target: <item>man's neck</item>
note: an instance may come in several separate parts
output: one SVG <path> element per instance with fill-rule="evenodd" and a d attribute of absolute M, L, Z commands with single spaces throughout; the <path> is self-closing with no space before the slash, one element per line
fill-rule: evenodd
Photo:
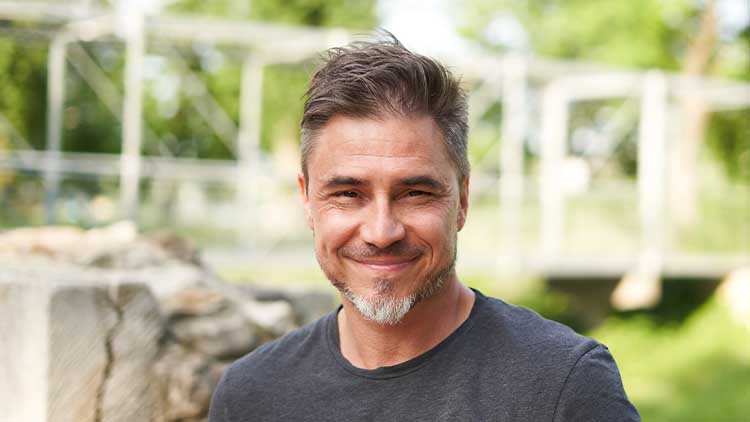
<path fill-rule="evenodd" d="M 469 317 L 476 296 L 453 275 L 437 293 L 415 305 L 400 322 L 394 325 L 384 325 L 365 319 L 347 299 L 342 298 L 343 308 L 338 317 L 340 345 L 343 356 L 355 367 L 370 369 L 398 364 L 414 358 L 436 346 L 451 334 Z"/>

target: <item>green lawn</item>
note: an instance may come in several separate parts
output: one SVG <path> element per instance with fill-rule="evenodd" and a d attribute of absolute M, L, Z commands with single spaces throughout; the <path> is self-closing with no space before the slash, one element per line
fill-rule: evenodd
<path fill-rule="evenodd" d="M 663 325 L 646 316 L 624 317 L 612 317 L 588 334 L 609 346 L 619 365 L 627 392 L 642 414 L 644 421 L 706 422 L 719 421 L 749 421 L 750 414 L 750 325 L 744 326 L 731 318 L 726 308 L 712 298 L 678 325 L 669 324 Z"/>

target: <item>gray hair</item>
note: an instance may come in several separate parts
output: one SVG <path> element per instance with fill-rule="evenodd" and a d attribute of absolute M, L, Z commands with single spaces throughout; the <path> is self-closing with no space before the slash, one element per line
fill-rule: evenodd
<path fill-rule="evenodd" d="M 441 130 L 449 155 L 455 165 L 461 183 L 469 175 L 470 169 L 467 154 L 468 110 L 465 93 L 457 79 L 441 64 L 435 60 L 412 52 L 406 48 L 391 34 L 384 31 L 379 40 L 353 42 L 347 46 L 329 49 L 322 65 L 313 76 L 307 94 L 301 126 L 301 167 L 306 182 L 308 177 L 307 164 L 318 133 L 334 115 L 354 117 L 412 116 L 430 116 Z"/>

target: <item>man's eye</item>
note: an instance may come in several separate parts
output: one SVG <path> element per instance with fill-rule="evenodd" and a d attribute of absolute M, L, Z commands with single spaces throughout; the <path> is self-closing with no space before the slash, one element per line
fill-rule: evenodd
<path fill-rule="evenodd" d="M 425 196 L 430 195 L 430 193 L 429 192 L 414 190 L 408 192 L 408 196 L 412 197 Z"/>
<path fill-rule="evenodd" d="M 342 191 L 334 193 L 334 196 L 338 197 L 353 198 L 357 198 L 359 194 L 355 191 Z"/>

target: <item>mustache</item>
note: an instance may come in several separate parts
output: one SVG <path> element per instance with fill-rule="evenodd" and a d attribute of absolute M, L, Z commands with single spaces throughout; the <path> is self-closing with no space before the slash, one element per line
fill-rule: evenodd
<path fill-rule="evenodd" d="M 346 258 L 357 259 L 380 257 L 386 256 L 389 257 L 415 257 L 423 253 L 423 249 L 417 246 L 402 241 L 398 241 L 384 248 L 379 248 L 373 245 L 365 243 L 361 244 L 346 245 L 339 250 L 340 254 Z"/>

